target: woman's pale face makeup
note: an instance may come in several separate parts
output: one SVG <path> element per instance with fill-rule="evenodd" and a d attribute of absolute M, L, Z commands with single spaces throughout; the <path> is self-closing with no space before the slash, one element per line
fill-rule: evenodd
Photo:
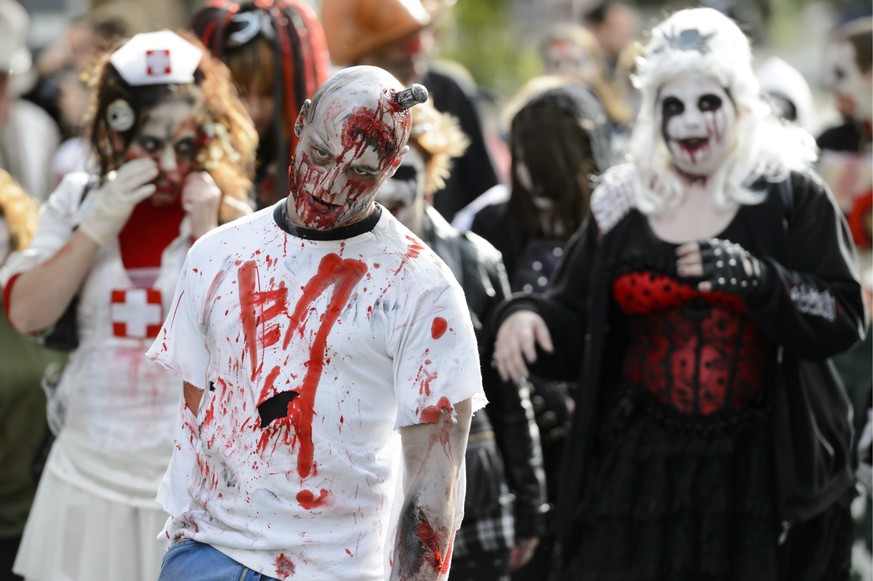
<path fill-rule="evenodd" d="M 836 106 L 840 113 L 860 121 L 868 121 L 873 119 L 873 69 L 865 73 L 861 72 L 857 64 L 854 46 L 849 42 L 840 42 L 831 47 L 829 54 L 829 63 L 827 83 L 836 100 Z"/>
<path fill-rule="evenodd" d="M 662 86 L 657 103 L 657 119 L 660 125 L 662 135 L 676 168 L 681 172 L 693 177 L 706 177 L 712 175 L 729 157 L 736 143 L 737 111 L 729 94 L 714 80 L 702 75 L 682 75 L 672 79 Z"/>
<path fill-rule="evenodd" d="M 179 200 L 188 174 L 195 170 L 197 153 L 200 147 L 200 135 L 195 118 L 194 105 L 185 99 L 168 99 L 160 103 L 144 114 L 144 118 L 127 151 L 127 160 L 149 157 L 157 163 L 159 171 L 158 177 L 153 182 L 157 189 L 150 199 L 154 206 L 167 206 Z"/>
<path fill-rule="evenodd" d="M 388 210 L 403 224 L 414 231 L 418 225 L 419 218 L 423 215 L 425 178 L 425 161 L 417 147 L 410 147 L 393 176 L 383 182 L 377 193 L 376 201 Z"/>

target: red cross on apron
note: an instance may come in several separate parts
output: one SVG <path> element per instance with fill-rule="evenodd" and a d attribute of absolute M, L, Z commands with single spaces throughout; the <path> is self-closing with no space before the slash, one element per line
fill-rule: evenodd
<path fill-rule="evenodd" d="M 157 337 L 159 331 L 164 318 L 163 308 L 160 291 L 156 289 L 131 288 L 113 290 L 111 294 L 111 316 L 113 335 L 117 337 L 136 338 L 141 339 Z"/>

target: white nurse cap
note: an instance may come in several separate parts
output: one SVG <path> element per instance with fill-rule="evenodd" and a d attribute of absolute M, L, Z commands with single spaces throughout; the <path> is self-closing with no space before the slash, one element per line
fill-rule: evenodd
<path fill-rule="evenodd" d="M 194 82 L 194 73 L 203 55 L 201 50 L 172 31 L 163 31 L 137 34 L 111 55 L 109 60 L 124 80 L 131 86 L 166 84 L 185 84 Z"/>

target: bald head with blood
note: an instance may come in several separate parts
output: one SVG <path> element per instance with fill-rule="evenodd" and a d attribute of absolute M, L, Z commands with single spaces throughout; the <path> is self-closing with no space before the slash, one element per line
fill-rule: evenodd
<path fill-rule="evenodd" d="M 326 81 L 311 99 L 305 102 L 294 125 L 299 141 L 289 172 L 290 193 L 288 207 L 289 218 L 296 224 L 311 229 L 328 230 L 352 224 L 366 218 L 373 209 L 375 195 L 383 181 L 392 175 L 406 153 L 411 121 L 409 107 L 426 100 L 427 92 L 419 84 L 405 90 L 398 80 L 383 69 L 369 66 L 359 66 L 342 70 Z"/>

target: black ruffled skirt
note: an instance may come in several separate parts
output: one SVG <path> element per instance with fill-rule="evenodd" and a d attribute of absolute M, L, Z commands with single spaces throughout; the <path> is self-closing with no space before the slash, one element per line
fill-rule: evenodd
<path fill-rule="evenodd" d="M 559 579 L 614 581 L 660 580 L 679 581 L 775 581 L 779 579 L 779 527 L 774 496 L 774 479 L 766 399 L 760 395 L 743 409 L 727 411 L 705 417 L 690 417 L 664 407 L 641 389 L 625 388 L 605 407 L 606 413 L 600 423 L 596 456 L 590 464 L 590 475 L 575 514 L 577 546 L 562 548 L 566 566 Z M 830 559 L 833 547 L 812 546 L 802 552 L 813 561 Z M 813 578 L 841 578 L 837 576 L 818 576 Z M 814 554 L 826 550 L 828 555 Z"/>

